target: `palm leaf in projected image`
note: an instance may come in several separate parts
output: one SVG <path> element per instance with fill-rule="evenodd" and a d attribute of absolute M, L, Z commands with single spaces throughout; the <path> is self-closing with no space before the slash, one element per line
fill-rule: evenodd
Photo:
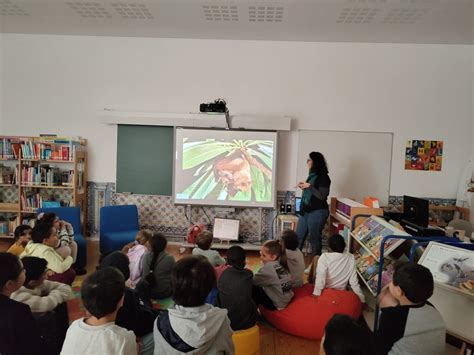
<path fill-rule="evenodd" d="M 264 145 L 269 147 L 273 147 L 273 143 L 272 141 L 262 140 L 247 140 L 245 141 L 244 142 L 244 146 L 249 147 L 256 145 Z"/>
<path fill-rule="evenodd" d="M 184 190 L 183 194 L 193 199 L 201 199 L 211 198 L 219 200 L 251 201 L 253 196 L 256 201 L 263 201 L 267 202 L 271 200 L 271 186 L 273 162 L 273 142 L 262 140 L 233 140 L 229 142 L 219 142 L 212 139 L 198 142 L 185 142 L 183 146 L 183 169 L 195 169 L 193 176 L 198 178 Z M 231 170 L 239 160 L 244 163 L 242 170 Z M 247 174 L 248 182 L 243 180 Z M 222 168 L 225 164 L 229 168 Z M 247 182 L 248 189 L 244 187 Z"/>
<path fill-rule="evenodd" d="M 251 201 L 251 190 L 246 191 L 248 192 L 241 191 L 237 192 L 234 196 L 228 196 L 228 200 L 235 201 Z"/>
<path fill-rule="evenodd" d="M 191 169 L 212 159 L 223 153 L 235 150 L 235 149 L 239 148 L 231 143 L 216 142 L 215 140 L 208 140 L 206 141 L 198 142 L 200 144 L 194 144 L 197 142 L 190 143 L 185 143 L 183 151 L 183 169 Z"/>
<path fill-rule="evenodd" d="M 222 183 L 221 186 L 222 184 L 222 189 L 219 194 L 217 199 L 220 200 L 226 200 L 228 196 L 228 194 L 224 185 Z"/>
<path fill-rule="evenodd" d="M 272 158 L 268 157 L 267 155 L 253 149 L 248 149 L 249 153 L 253 156 L 258 158 L 260 160 L 270 169 L 272 169 L 272 162 L 273 164 Z"/>
<path fill-rule="evenodd" d="M 211 175 L 212 175 L 212 171 L 207 170 L 203 175 L 202 175 L 194 182 L 183 191 L 183 194 L 189 197 L 190 197 L 193 193 L 200 185 L 204 180 L 206 176 Z"/>
<path fill-rule="evenodd" d="M 203 199 L 207 197 L 213 190 L 216 187 L 217 183 L 211 170 L 209 172 L 204 175 L 206 176 L 207 174 L 207 178 L 203 180 L 201 184 L 199 186 L 193 193 L 191 197 L 191 198 L 196 199 Z"/>
<path fill-rule="evenodd" d="M 267 188 L 272 184 L 259 169 L 254 166 L 251 166 L 252 186 L 252 190 L 255 196 L 256 201 L 261 202 L 267 202 L 271 200 L 271 189 Z"/>

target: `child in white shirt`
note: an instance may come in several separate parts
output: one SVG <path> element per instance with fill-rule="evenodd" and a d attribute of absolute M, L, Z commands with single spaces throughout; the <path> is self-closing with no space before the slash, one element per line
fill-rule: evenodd
<path fill-rule="evenodd" d="M 330 252 L 324 253 L 318 259 L 316 256 L 312 266 L 316 269 L 315 285 L 313 293 L 314 296 L 320 296 L 324 288 L 329 288 L 341 290 L 345 290 L 349 284 L 352 290 L 360 299 L 362 303 L 365 303 L 365 297 L 360 287 L 357 277 L 355 258 L 351 253 L 343 253 L 346 245 L 342 236 L 338 234 L 334 234 L 329 238 L 328 243 Z M 308 279 L 312 280 L 313 276 L 311 272 Z"/>
<path fill-rule="evenodd" d="M 41 313 L 53 311 L 59 305 L 65 302 L 73 297 L 71 286 L 61 283 L 47 280 L 47 261 L 42 258 L 25 256 L 22 260 L 23 266 L 25 268 L 26 276 L 24 285 L 18 290 L 11 295 L 11 299 L 27 304 L 31 309 L 32 313 Z"/>
<path fill-rule="evenodd" d="M 92 274 L 84 281 L 81 291 L 81 296 L 84 306 L 91 316 L 86 318 L 81 318 L 73 322 L 69 328 L 66 335 L 61 354 L 65 355 L 70 354 L 133 355 L 137 354 L 136 338 L 133 332 L 115 325 L 115 321 L 118 309 L 122 306 L 125 286 L 125 281 L 123 275 L 116 269 L 112 267 L 107 267 L 97 271 Z"/>

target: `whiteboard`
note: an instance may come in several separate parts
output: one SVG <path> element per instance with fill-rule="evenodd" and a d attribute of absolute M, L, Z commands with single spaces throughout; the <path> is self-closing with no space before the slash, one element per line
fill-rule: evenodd
<path fill-rule="evenodd" d="M 393 133 L 363 132 L 328 131 L 306 130 L 298 131 L 297 180 L 304 181 L 308 174 L 306 163 L 309 153 L 313 151 L 319 151 L 325 156 L 328 166 L 331 182 L 330 197 L 347 197 L 362 203 L 364 197 L 371 196 L 378 198 L 381 206 L 387 206 L 390 188 L 390 184 L 392 153 Z M 301 195 L 301 190 L 297 189 L 297 195 Z"/>

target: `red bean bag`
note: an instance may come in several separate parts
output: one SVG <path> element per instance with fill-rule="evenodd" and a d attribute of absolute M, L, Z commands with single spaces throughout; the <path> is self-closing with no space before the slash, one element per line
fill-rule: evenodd
<path fill-rule="evenodd" d="M 345 314 L 357 319 L 361 313 L 361 303 L 359 298 L 354 292 L 329 289 L 325 289 L 319 297 L 313 297 L 312 294 L 314 288 L 314 284 L 306 284 L 301 287 L 294 289 L 294 297 L 292 301 L 284 310 L 274 311 L 270 311 L 260 306 L 260 311 L 263 317 L 276 328 L 286 333 L 305 338 L 310 339 L 318 340 L 322 338 L 326 324 L 331 319 L 334 314 Z"/>

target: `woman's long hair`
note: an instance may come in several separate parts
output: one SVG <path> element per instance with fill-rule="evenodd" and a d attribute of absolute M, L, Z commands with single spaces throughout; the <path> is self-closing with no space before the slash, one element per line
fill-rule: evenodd
<path fill-rule="evenodd" d="M 328 169 L 326 161 L 322 153 L 318 152 L 312 152 L 308 155 L 312 161 L 312 166 L 310 170 L 311 173 L 314 173 L 318 175 L 323 174 L 328 174 Z"/>

